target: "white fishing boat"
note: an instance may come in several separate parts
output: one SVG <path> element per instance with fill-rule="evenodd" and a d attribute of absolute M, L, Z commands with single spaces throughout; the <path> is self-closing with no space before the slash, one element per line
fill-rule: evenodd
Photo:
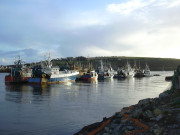
<path fill-rule="evenodd" d="M 122 71 L 125 77 L 133 77 L 134 75 L 134 71 L 131 67 L 129 63 L 127 61 L 127 63 Z"/>
<path fill-rule="evenodd" d="M 111 79 L 114 77 L 114 71 L 110 65 L 110 68 L 106 69 L 104 69 L 103 63 L 101 59 L 101 66 L 99 70 L 98 76 L 98 80 Z"/>
<path fill-rule="evenodd" d="M 151 75 L 149 66 L 146 64 L 144 72 L 145 77 L 150 77 Z"/>

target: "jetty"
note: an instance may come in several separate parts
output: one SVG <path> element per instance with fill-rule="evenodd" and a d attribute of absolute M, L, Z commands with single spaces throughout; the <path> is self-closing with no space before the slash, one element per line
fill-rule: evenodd
<path fill-rule="evenodd" d="M 172 85 L 170 89 L 165 91 L 164 92 L 159 94 L 160 95 L 156 98 L 149 98 L 140 100 L 137 104 L 127 107 L 123 108 L 120 112 L 116 112 L 114 115 L 109 118 L 105 118 L 100 122 L 95 123 L 85 127 L 77 133 L 73 134 L 76 135 L 180 135 L 180 66 L 178 66 L 177 69 L 171 79 Z"/>

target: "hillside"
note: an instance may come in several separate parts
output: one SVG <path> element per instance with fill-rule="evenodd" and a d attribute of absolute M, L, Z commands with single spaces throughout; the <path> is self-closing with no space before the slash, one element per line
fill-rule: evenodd
<path fill-rule="evenodd" d="M 81 67 L 86 68 L 90 65 L 95 69 L 97 69 L 100 65 L 100 60 L 104 61 L 103 62 L 103 64 L 107 65 L 111 64 L 111 66 L 115 69 L 116 69 L 125 65 L 127 62 L 127 61 L 133 66 L 136 62 L 136 65 L 142 67 L 140 68 L 144 68 L 146 63 L 149 65 L 151 70 L 156 71 L 166 70 L 167 71 L 172 70 L 176 70 L 176 68 L 180 63 L 180 59 L 166 58 L 160 58 L 142 57 L 127 57 L 123 56 L 119 57 L 118 56 L 106 57 L 92 57 L 88 58 L 82 56 L 78 57 L 74 57 L 76 58 L 71 57 L 58 59 L 53 59 L 53 65 L 58 66 L 65 66 L 65 65 L 72 68 L 74 64 L 77 67 Z"/>
<path fill-rule="evenodd" d="M 84 70 L 82 69 L 87 69 L 90 67 L 92 67 L 94 69 L 98 69 L 99 66 L 100 68 L 100 61 L 102 60 L 104 65 L 110 66 L 109 65 L 109 63 L 112 67 L 112 68 L 116 70 L 117 69 L 124 66 L 127 62 L 131 64 L 131 66 L 134 66 L 135 62 L 138 67 L 144 68 L 146 63 L 148 64 L 152 72 L 153 71 L 164 71 L 162 70 L 169 71 L 176 70 L 176 68 L 179 64 L 180 66 L 180 59 L 166 58 L 161 58 L 143 57 L 128 57 L 122 56 L 100 57 L 86 57 L 81 56 L 77 57 L 73 57 L 61 58 L 54 59 L 52 60 L 53 64 L 53 66 L 58 66 L 63 69 L 64 68 L 74 69 L 79 69 Z M 6 72 L 9 70 L 6 68 L 11 67 L 13 67 L 13 65 L 10 65 L 5 67 L 1 66 L 0 71 L 1 72 Z M 28 63 L 25 65 L 33 65 L 40 64 L 40 62 L 38 63 Z"/>

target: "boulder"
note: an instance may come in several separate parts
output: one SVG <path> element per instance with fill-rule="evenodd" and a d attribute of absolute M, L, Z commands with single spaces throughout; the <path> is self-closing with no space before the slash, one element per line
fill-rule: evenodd
<path fill-rule="evenodd" d="M 139 107 L 140 105 L 141 107 L 151 103 L 152 99 L 148 98 L 146 99 L 140 100 L 138 103 Z"/>
<path fill-rule="evenodd" d="M 178 113 L 177 116 L 177 121 L 180 122 L 180 113 Z"/>
<path fill-rule="evenodd" d="M 113 128 L 115 129 L 111 132 L 114 133 L 112 134 L 119 133 L 120 129 L 124 126 L 121 124 L 119 125 Z"/>
<path fill-rule="evenodd" d="M 143 114 L 142 109 L 138 109 L 136 110 L 132 113 L 131 117 L 136 118 L 140 118 L 142 115 Z"/>
<path fill-rule="evenodd" d="M 156 108 L 156 110 L 155 108 L 153 112 L 155 116 L 157 116 L 163 113 L 162 112 L 160 109 Z"/>
<path fill-rule="evenodd" d="M 161 114 L 156 117 L 156 121 L 160 121 L 164 116 Z"/>
<path fill-rule="evenodd" d="M 180 105 L 180 97 L 177 97 L 173 99 L 173 105 Z"/>
<path fill-rule="evenodd" d="M 159 94 L 159 99 L 163 101 L 165 101 L 169 100 L 169 94 L 166 92 L 162 92 L 164 93 Z"/>
<path fill-rule="evenodd" d="M 154 117 L 153 113 L 149 110 L 148 110 L 143 113 L 143 117 L 146 119 L 150 119 Z"/>
<path fill-rule="evenodd" d="M 162 128 L 158 128 L 154 129 L 154 131 L 155 135 L 162 135 L 164 129 Z"/>

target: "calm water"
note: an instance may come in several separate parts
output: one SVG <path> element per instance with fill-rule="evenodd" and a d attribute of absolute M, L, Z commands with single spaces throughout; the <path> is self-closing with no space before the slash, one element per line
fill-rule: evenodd
<path fill-rule="evenodd" d="M 95 122 L 101 121 L 104 117 L 108 117 L 112 115 L 123 107 L 135 104 L 141 99 L 146 98 L 152 98 L 156 97 L 163 91 L 170 87 L 170 82 L 165 82 L 165 76 L 173 75 L 173 72 L 152 72 L 152 74 L 159 74 L 162 76 L 156 76 L 139 79 L 133 78 L 122 80 L 117 80 L 115 79 L 107 81 L 94 83 L 74 83 L 56 84 L 47 86 L 33 85 L 28 84 L 20 85 L 4 85 L 4 76 L 7 74 L 0 74 L 0 135 L 36 135 L 38 134 L 43 135 L 71 135 L 76 132 L 80 130 L 82 127 Z"/>

